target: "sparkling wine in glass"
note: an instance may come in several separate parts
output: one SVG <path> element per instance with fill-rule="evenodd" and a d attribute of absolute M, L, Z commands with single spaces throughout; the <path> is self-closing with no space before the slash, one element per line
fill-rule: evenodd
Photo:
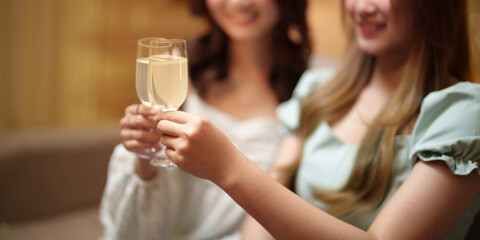
<path fill-rule="evenodd" d="M 188 66 L 186 45 L 186 41 L 181 39 L 163 39 L 158 40 L 151 40 L 149 43 L 149 60 L 148 67 L 149 101 L 152 107 L 163 109 L 161 111 L 167 111 L 176 110 L 182 105 L 186 98 L 188 90 Z M 162 149 L 163 154 L 158 154 L 150 160 L 150 163 L 155 166 L 170 167 L 175 165 L 164 153 L 165 148 Z"/>
<path fill-rule="evenodd" d="M 136 70 L 136 87 L 137 95 L 142 104 L 148 106 L 152 106 L 151 102 L 149 98 L 148 77 L 149 50 L 149 42 L 155 40 L 161 40 L 168 41 L 167 39 L 158 37 L 149 37 L 145 38 L 142 38 L 137 41 L 137 47 Z"/>

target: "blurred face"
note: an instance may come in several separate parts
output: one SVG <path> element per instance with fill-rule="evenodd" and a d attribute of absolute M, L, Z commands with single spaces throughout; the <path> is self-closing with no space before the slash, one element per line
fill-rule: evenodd
<path fill-rule="evenodd" d="M 355 33 L 358 45 L 363 51 L 376 56 L 381 56 L 387 54 L 406 54 L 409 41 L 407 34 L 407 17 L 404 11 L 397 6 L 394 9 L 390 0 L 345 0 L 345 9 L 350 16 L 355 26 Z"/>
<path fill-rule="evenodd" d="M 279 19 L 280 12 L 275 0 L 206 0 L 206 4 L 212 17 L 231 39 L 236 40 L 256 40 L 270 35 Z"/>

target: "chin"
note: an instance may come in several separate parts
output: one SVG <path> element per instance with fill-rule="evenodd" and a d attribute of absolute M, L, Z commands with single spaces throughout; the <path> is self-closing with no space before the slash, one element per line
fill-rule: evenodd
<path fill-rule="evenodd" d="M 232 40 L 245 41 L 250 41 L 259 39 L 261 36 L 261 35 L 254 31 L 234 31 L 236 32 L 231 32 L 230 31 L 229 36 Z"/>
<path fill-rule="evenodd" d="M 362 39 L 358 39 L 357 42 L 358 45 L 361 50 L 367 54 L 377 56 L 382 54 L 383 51 L 384 53 L 382 46 L 376 42 L 368 40 Z"/>

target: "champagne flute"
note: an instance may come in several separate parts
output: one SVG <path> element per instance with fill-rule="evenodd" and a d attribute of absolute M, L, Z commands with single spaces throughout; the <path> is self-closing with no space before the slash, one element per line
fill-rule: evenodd
<path fill-rule="evenodd" d="M 182 105 L 186 98 L 188 90 L 188 67 L 186 41 L 181 39 L 158 39 L 150 41 L 148 71 L 149 75 L 149 96 L 150 102 L 153 107 L 162 109 L 162 111 L 167 111 L 176 110 Z M 164 153 L 166 147 L 162 147 L 162 154 L 158 154 L 149 161 L 153 166 L 170 167 L 175 165 Z"/>
<path fill-rule="evenodd" d="M 136 87 L 137 95 L 142 104 L 146 106 L 152 106 L 149 92 L 148 75 L 149 49 L 149 45 L 150 41 L 157 40 L 161 40 L 168 41 L 167 39 L 158 37 L 149 37 L 145 38 L 142 38 L 137 41 L 137 47 L 136 70 Z M 148 159 L 152 158 L 162 147 L 158 143 L 155 147 L 144 149 L 142 154 L 136 154 L 141 158 Z M 154 129 L 149 129 L 150 132 L 157 131 Z"/>

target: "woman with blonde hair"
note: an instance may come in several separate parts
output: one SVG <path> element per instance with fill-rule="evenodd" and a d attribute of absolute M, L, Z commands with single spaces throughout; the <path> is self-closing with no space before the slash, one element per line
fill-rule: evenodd
<path fill-rule="evenodd" d="M 211 180 L 223 189 L 277 239 L 463 239 L 472 226 L 473 219 L 480 208 L 480 84 L 468 82 L 470 75 L 465 0 L 449 0 L 396 1 L 384 0 L 344 0 L 343 5 L 349 40 L 349 47 L 341 68 L 333 75 L 331 71 L 319 70 L 307 71 L 298 84 L 291 100 L 279 106 L 278 115 L 283 124 L 284 138 L 270 176 L 250 163 L 247 157 L 235 148 L 218 129 L 205 118 L 182 112 L 162 112 L 157 115 L 159 131 L 164 133 L 161 142 L 167 146 L 167 154 L 179 167 L 196 176 Z M 250 222 L 244 227 L 254 233 L 255 223 Z M 291 188 L 296 194 L 281 185 Z"/>

